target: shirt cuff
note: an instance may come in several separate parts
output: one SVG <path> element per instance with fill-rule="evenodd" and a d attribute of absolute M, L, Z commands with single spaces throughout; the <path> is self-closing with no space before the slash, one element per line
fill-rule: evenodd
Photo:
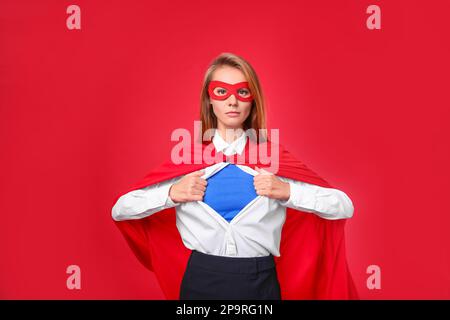
<path fill-rule="evenodd" d="M 291 181 L 287 181 L 290 185 L 290 196 L 288 200 L 284 201 L 280 201 L 280 204 L 284 206 L 296 209 L 311 211 L 315 211 L 317 203 L 317 198 L 313 189 L 305 188 L 301 184 L 297 184 Z"/>
<path fill-rule="evenodd" d="M 164 204 L 165 207 L 168 208 L 174 207 L 180 205 L 180 203 L 176 203 L 170 198 L 169 194 L 170 188 L 173 184 L 174 183 L 167 183 L 162 186 L 161 185 L 160 191 L 159 189 L 161 199 Z"/>

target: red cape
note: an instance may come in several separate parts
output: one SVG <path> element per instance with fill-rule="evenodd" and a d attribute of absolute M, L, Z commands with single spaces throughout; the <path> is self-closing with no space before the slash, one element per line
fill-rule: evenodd
<path fill-rule="evenodd" d="M 280 257 L 275 257 L 276 267 L 282 299 L 358 299 L 358 295 L 348 268 L 346 258 L 344 226 L 347 220 L 326 220 L 312 213 L 286 208 L 286 219 L 282 231 L 280 250 Z M 114 221 L 139 261 L 148 269 L 153 271 L 167 299 L 179 299 L 180 286 L 191 250 L 185 247 L 176 226 L 176 208 L 168 208 L 143 219 L 120 221 Z M 333 187 L 294 157 L 280 145 L 267 143 L 268 150 L 272 147 L 279 147 L 279 169 L 276 175 L 325 187 Z M 122 194 L 201 169 L 211 165 L 204 163 L 175 165 L 169 160 L 147 174 L 143 179 L 115 198 L 114 204 Z M 258 145 L 249 139 L 245 149 L 246 165 L 252 168 L 258 167 L 265 168 L 263 163 L 249 163 L 249 151 Z M 203 143 L 198 150 L 191 144 L 191 155 L 193 160 L 194 153 L 202 152 L 209 143 Z M 214 148 L 211 155 L 215 155 Z M 222 159 L 226 160 L 222 153 Z"/>

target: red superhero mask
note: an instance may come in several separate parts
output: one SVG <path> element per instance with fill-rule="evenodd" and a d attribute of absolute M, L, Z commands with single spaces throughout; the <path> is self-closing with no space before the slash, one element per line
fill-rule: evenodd
<path fill-rule="evenodd" d="M 217 100 L 223 100 L 227 99 L 230 95 L 234 94 L 236 98 L 244 102 L 252 101 L 253 97 L 250 90 L 247 82 L 241 82 L 234 84 L 230 84 L 220 81 L 210 81 L 208 88 L 208 92 L 211 98 Z"/>

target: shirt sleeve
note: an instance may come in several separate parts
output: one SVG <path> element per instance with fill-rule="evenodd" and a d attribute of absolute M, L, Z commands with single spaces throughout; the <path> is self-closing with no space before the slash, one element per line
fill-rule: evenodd
<path fill-rule="evenodd" d="M 352 201 L 343 191 L 333 188 L 326 188 L 300 181 L 290 179 L 283 177 L 278 177 L 281 181 L 290 183 L 290 198 L 285 201 L 280 201 L 280 204 L 284 206 L 299 210 L 313 213 L 325 219 L 333 220 L 350 218 L 353 216 L 354 208 Z"/>
<path fill-rule="evenodd" d="M 180 205 L 180 203 L 173 202 L 169 195 L 170 187 L 182 177 L 180 176 L 163 182 L 145 187 L 144 188 L 131 191 L 121 196 L 113 207 L 112 210 L 112 218 L 117 221 L 139 219 L 144 218 L 159 211 Z"/>

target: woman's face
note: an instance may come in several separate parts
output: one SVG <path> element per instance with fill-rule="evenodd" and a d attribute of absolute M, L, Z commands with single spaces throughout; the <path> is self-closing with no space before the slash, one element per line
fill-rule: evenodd
<path fill-rule="evenodd" d="M 218 122 L 217 129 L 221 130 L 228 129 L 234 129 L 243 128 L 243 124 L 249 115 L 251 110 L 252 102 L 248 101 L 245 102 L 240 100 L 233 94 L 224 100 L 217 100 L 210 98 L 213 110 Z M 243 73 L 239 69 L 228 66 L 222 66 L 214 71 L 211 81 L 220 81 L 232 84 L 247 81 Z M 220 88 L 215 88 L 214 93 L 219 95 L 223 95 L 223 91 L 220 91 Z M 244 95 L 246 93 L 241 91 Z"/>

